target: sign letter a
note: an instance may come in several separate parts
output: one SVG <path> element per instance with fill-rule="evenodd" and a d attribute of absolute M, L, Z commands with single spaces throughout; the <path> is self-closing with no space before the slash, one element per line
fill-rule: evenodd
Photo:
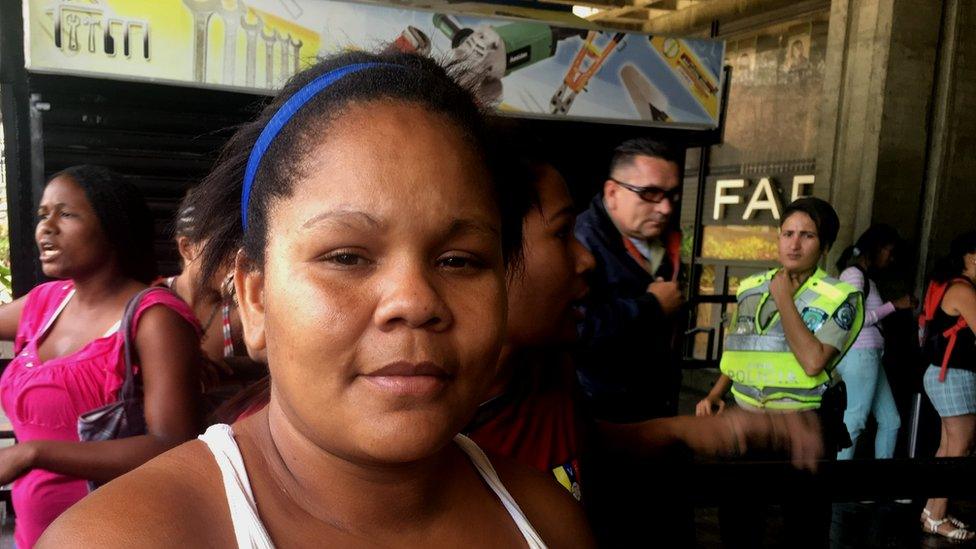
<path fill-rule="evenodd" d="M 748 203 L 745 211 L 742 216 L 743 221 L 751 219 L 755 212 L 759 210 L 770 210 L 774 220 L 779 220 L 781 216 L 780 212 L 779 195 L 772 187 L 772 183 L 770 178 L 762 178 L 757 185 Z"/>

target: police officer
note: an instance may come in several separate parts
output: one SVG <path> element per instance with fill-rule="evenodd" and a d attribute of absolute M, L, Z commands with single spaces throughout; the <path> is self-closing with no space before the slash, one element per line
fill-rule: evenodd
<path fill-rule="evenodd" d="M 730 388 L 738 406 L 750 410 L 773 413 L 817 413 L 823 429 L 826 454 L 850 444 L 842 419 L 846 400 L 841 383 L 831 384 L 831 372 L 855 340 L 863 323 L 863 296 L 856 288 L 828 275 L 817 265 L 836 238 L 839 227 L 838 215 L 828 203 L 818 198 L 800 198 L 790 204 L 783 213 L 778 244 L 780 267 L 742 280 L 737 293 L 738 307 L 730 325 L 721 363 L 722 374 L 709 395 L 698 404 L 697 415 L 710 415 L 724 408 L 722 397 Z M 821 496 L 799 493 L 795 505 L 784 505 L 785 534 L 799 544 L 827 546 L 831 504 Z M 723 538 L 728 546 L 756 546 L 762 525 L 761 505 L 738 505 L 735 510 L 736 518 L 729 520 L 727 511 L 722 518 Z"/>

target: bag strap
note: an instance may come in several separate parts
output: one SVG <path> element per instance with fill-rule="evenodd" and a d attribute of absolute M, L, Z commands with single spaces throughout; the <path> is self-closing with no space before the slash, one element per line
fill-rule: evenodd
<path fill-rule="evenodd" d="M 131 328 L 138 307 L 146 295 L 154 291 L 172 292 L 168 289 L 163 287 L 149 287 L 139 292 L 128 301 L 124 310 L 119 330 L 123 335 L 123 354 L 125 366 L 125 379 L 120 390 L 120 400 L 125 401 L 136 397 L 137 389 L 134 369 L 133 367 L 135 351 L 134 336 L 131 332 Z"/>
<path fill-rule="evenodd" d="M 923 301 L 922 311 L 918 318 L 919 328 L 925 328 L 928 322 L 934 318 L 936 309 L 939 304 L 946 288 L 934 280 L 929 282 Z"/>
<path fill-rule="evenodd" d="M 957 338 L 958 332 L 968 326 L 966 322 L 961 316 L 957 323 L 943 333 L 943 336 L 947 338 L 947 344 L 940 370 L 939 379 L 940 382 L 944 382 L 947 373 L 949 361 L 953 351 Z"/>
<path fill-rule="evenodd" d="M 951 285 L 956 282 L 964 282 L 972 284 L 967 278 L 957 277 L 946 282 L 930 281 L 924 297 L 923 304 L 922 313 L 919 317 L 919 326 L 923 327 L 934 318 L 939 307 L 946 293 Z"/>

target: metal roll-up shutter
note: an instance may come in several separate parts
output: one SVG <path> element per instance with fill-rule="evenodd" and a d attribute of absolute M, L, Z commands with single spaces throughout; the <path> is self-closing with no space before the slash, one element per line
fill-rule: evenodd
<path fill-rule="evenodd" d="M 129 177 L 142 191 L 151 209 L 156 229 L 155 249 L 161 275 L 178 272 L 178 254 L 171 237 L 172 221 L 180 200 L 188 187 L 197 184 L 211 167 L 221 147 L 237 125 L 255 115 L 268 98 L 264 96 L 166 85 L 122 82 L 100 79 L 45 75 L 32 75 L 30 85 L 35 122 L 32 149 L 36 173 L 43 170 L 44 180 L 61 169 L 78 164 L 94 164 L 108 167 Z"/>

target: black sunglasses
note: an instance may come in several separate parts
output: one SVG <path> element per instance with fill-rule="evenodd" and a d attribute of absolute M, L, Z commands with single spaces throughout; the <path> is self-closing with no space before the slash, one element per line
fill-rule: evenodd
<path fill-rule="evenodd" d="M 680 202 L 681 198 L 681 187 L 678 186 L 670 190 L 666 190 L 651 186 L 645 187 L 629 184 L 616 179 L 612 177 L 607 178 L 620 186 L 638 195 L 642 200 L 652 203 L 659 203 L 666 198 L 672 203 Z"/>

